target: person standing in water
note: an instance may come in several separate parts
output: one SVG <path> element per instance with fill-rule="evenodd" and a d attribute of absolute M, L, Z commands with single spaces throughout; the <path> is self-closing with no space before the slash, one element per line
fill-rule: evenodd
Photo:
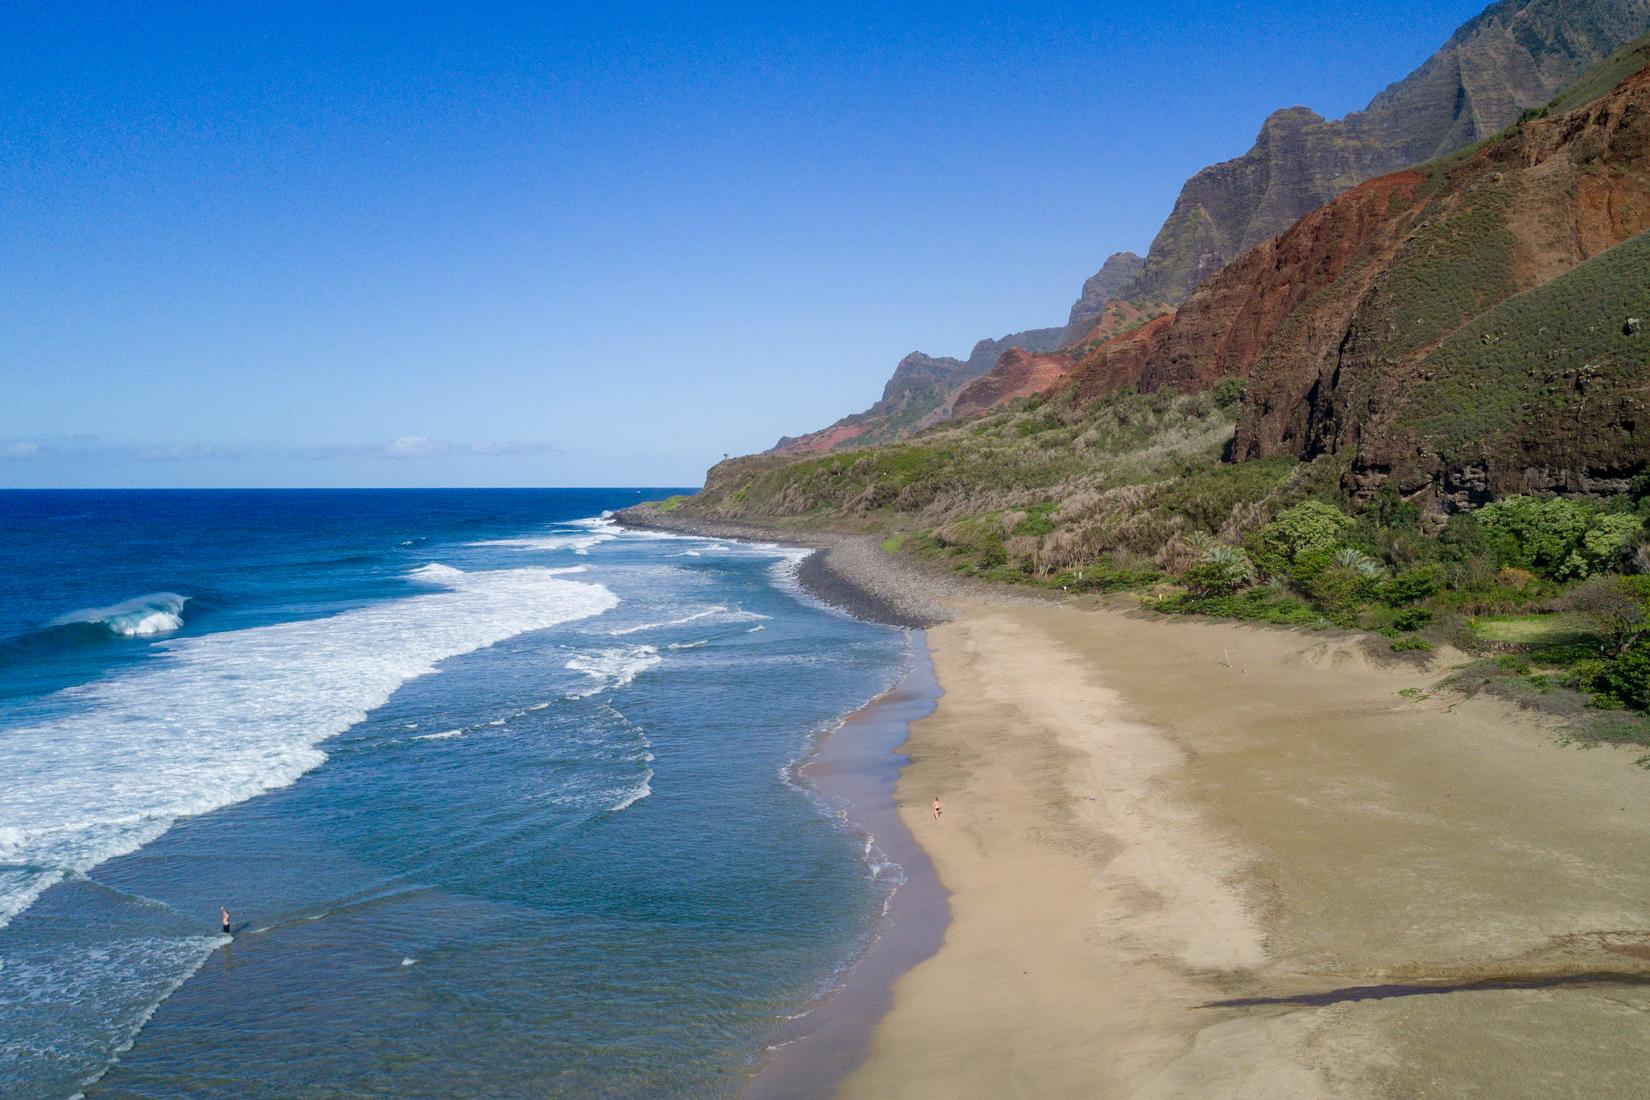
<path fill-rule="evenodd" d="M 223 934 L 227 935 L 232 934 L 231 927 L 231 917 L 227 907 L 221 907 L 221 924 Z"/>
<path fill-rule="evenodd" d="M 942 808 L 940 800 L 937 797 L 933 800 L 932 809 L 933 816 L 935 820 L 940 819 L 942 812 Z"/>

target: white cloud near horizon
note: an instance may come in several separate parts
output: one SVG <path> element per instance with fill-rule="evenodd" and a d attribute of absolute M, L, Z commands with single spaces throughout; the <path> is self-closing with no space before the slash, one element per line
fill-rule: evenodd
<path fill-rule="evenodd" d="M 458 443 L 419 436 L 402 436 L 378 447 L 375 452 L 381 457 L 398 460 L 405 459 L 439 458 L 465 455 L 482 456 L 507 456 L 555 453 L 558 449 L 548 444 L 511 442 L 495 443 Z"/>
<path fill-rule="evenodd" d="M 560 453 L 560 448 L 546 443 L 526 442 L 460 442 L 409 435 L 382 442 L 301 447 L 243 447 L 197 444 L 138 443 L 119 444 L 88 437 L 51 441 L 18 440 L 0 445 L 0 459 L 16 461 L 96 454 L 129 456 L 132 460 L 147 463 L 203 462 L 235 462 L 257 458 L 321 460 L 355 456 L 395 461 L 463 457 L 503 457 Z"/>

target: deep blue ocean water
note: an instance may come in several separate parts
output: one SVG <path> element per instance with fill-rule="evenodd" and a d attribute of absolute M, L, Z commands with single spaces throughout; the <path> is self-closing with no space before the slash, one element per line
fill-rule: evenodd
<path fill-rule="evenodd" d="M 909 657 L 906 636 L 818 607 L 794 586 L 794 551 L 619 530 L 601 514 L 663 490 L 452 491 L 0 492 L 0 1094 L 10 1097 L 701 1096 L 733 1093 L 787 1017 L 808 1005 L 858 952 L 897 875 L 792 775 L 819 735 L 897 680 Z M 231 909 L 234 939 L 218 932 L 219 906 Z"/>

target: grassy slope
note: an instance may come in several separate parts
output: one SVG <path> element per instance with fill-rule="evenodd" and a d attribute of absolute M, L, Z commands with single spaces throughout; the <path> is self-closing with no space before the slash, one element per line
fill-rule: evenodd
<path fill-rule="evenodd" d="M 1223 460 L 1232 432 L 1235 386 L 1193 396 L 1121 393 L 1085 406 L 1069 395 L 1046 401 L 1033 398 L 976 421 L 933 429 L 907 441 L 837 454 L 787 460 L 764 455 L 732 460 L 713 469 L 705 490 L 687 505 L 695 514 L 880 533 L 890 548 L 939 560 L 963 572 L 1010 582 L 1088 588 L 1147 583 L 1162 574 L 1166 549 L 1193 532 L 1236 539 L 1285 504 L 1333 487 L 1333 471 L 1284 459 L 1237 464 Z"/>
<path fill-rule="evenodd" d="M 1602 402 L 1642 396 L 1650 354 L 1650 331 L 1631 336 L 1623 325 L 1627 318 L 1640 317 L 1650 324 L 1650 234 L 1641 234 L 1535 289 L 1501 303 L 1443 342 L 1421 365 L 1434 379 L 1432 384 L 1412 390 L 1398 417 L 1439 450 L 1447 463 L 1475 459 L 1490 439 L 1516 440 L 1521 430 L 1562 431 L 1589 402 L 1596 410 Z"/>
<path fill-rule="evenodd" d="M 1585 106 L 1604 96 L 1628 77 L 1642 70 L 1650 60 L 1650 35 L 1643 35 L 1627 43 L 1557 96 L 1542 113 L 1559 114 Z"/>

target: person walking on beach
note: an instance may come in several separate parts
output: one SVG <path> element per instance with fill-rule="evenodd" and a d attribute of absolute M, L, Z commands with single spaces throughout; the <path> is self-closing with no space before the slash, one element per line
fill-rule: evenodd
<path fill-rule="evenodd" d="M 933 816 L 935 820 L 940 819 L 942 812 L 941 802 L 937 797 L 933 800 L 932 809 Z"/>
<path fill-rule="evenodd" d="M 223 934 L 227 935 L 231 934 L 231 917 L 227 907 L 221 907 L 221 925 Z"/>

